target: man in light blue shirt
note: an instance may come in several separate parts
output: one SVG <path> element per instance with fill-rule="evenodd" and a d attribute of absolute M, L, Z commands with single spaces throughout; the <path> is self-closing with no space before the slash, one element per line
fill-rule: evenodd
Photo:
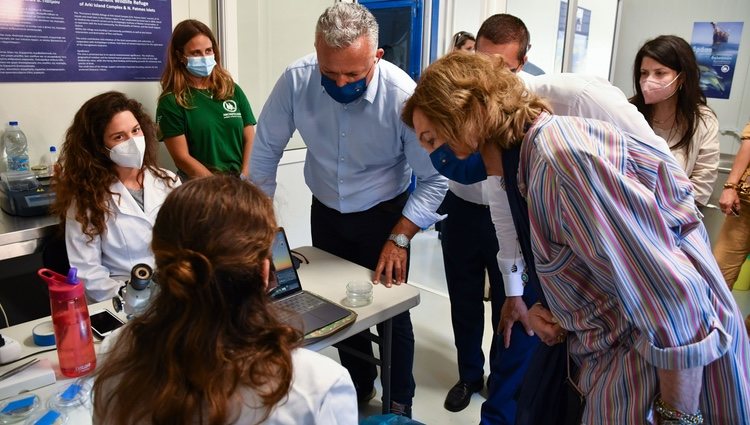
<path fill-rule="evenodd" d="M 325 10 L 318 21 L 316 29 L 316 54 L 307 56 L 290 65 L 281 76 L 263 108 L 251 157 L 250 179 L 270 195 L 274 195 L 278 163 L 293 132 L 297 129 L 308 147 L 304 170 L 305 180 L 313 195 L 311 222 L 313 245 L 375 271 L 373 281 L 380 282 L 382 274 L 385 286 L 405 282 L 407 277 L 409 241 L 420 228 L 429 226 L 440 217 L 435 212 L 447 190 L 447 180 L 436 172 L 413 131 L 401 122 L 400 115 L 403 104 L 413 92 L 415 84 L 407 74 L 392 64 L 382 60 L 383 50 L 377 49 L 378 27 L 374 17 L 362 5 L 339 3 Z M 391 412 L 410 415 L 415 386 L 412 374 L 414 339 L 409 312 L 393 318 L 392 383 L 393 390 Z M 367 401 L 374 396 L 375 367 L 343 351 L 340 355 L 342 364 L 349 370 L 361 401 Z M 371 341 L 358 334 L 344 342 L 367 354 L 372 354 Z M 409 195 L 407 190 L 412 172 L 417 176 L 416 190 Z"/>

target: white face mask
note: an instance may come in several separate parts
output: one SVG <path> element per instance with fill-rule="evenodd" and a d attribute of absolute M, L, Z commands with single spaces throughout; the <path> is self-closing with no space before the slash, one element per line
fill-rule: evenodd
<path fill-rule="evenodd" d="M 655 104 L 670 98 L 676 93 L 679 88 L 679 86 L 672 88 L 671 86 L 679 79 L 680 73 L 671 82 L 667 83 L 651 79 L 647 79 L 641 82 L 640 82 L 645 104 Z"/>
<path fill-rule="evenodd" d="M 145 152 L 145 136 L 135 136 L 130 139 L 117 145 L 111 149 L 109 149 L 110 155 L 110 159 L 116 164 L 122 167 L 140 169 L 143 164 L 143 160 Z"/>

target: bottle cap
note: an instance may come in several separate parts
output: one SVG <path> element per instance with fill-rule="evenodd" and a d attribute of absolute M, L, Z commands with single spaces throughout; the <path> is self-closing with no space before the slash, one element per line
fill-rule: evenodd
<path fill-rule="evenodd" d="M 18 125 L 18 121 L 9 121 L 9 125 L 12 126 L 16 126 Z"/>
<path fill-rule="evenodd" d="M 85 292 L 84 285 L 80 284 L 81 280 L 77 278 L 77 271 L 68 273 L 69 276 L 62 275 L 46 268 L 41 268 L 37 274 L 48 285 L 49 291 L 50 299 L 54 301 L 67 301 L 84 296 Z"/>
<path fill-rule="evenodd" d="M 67 275 L 66 282 L 67 283 L 72 285 L 76 285 L 80 283 L 80 281 L 77 277 L 77 268 L 73 267 L 71 267 Z"/>
<path fill-rule="evenodd" d="M 50 146 L 49 150 L 51 153 L 55 153 L 56 151 L 56 147 L 54 146 Z"/>

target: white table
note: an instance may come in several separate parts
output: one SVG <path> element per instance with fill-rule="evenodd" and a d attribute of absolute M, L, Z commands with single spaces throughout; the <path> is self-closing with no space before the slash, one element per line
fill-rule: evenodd
<path fill-rule="evenodd" d="M 348 337 L 369 329 L 373 326 L 382 323 L 386 326 L 384 335 L 372 338 L 383 345 L 383 359 L 367 358 L 380 366 L 383 385 L 383 411 L 387 412 L 390 405 L 390 353 L 391 345 L 390 322 L 393 317 L 418 305 L 420 301 L 419 290 L 411 285 L 403 285 L 387 288 L 382 285 L 374 285 L 373 301 L 370 305 L 353 309 L 359 314 L 354 324 L 335 334 L 307 345 L 306 348 L 317 351 L 332 345 Z M 353 280 L 371 280 L 372 272 L 360 266 L 313 247 L 302 247 L 293 250 L 305 256 L 309 263 L 302 262 L 298 270 L 303 289 L 315 293 L 335 302 L 340 302 L 345 298 L 346 284 Z M 51 319 L 44 318 L 24 323 L 0 330 L 2 335 L 11 337 L 21 343 L 23 356 L 49 348 L 35 346 L 32 339 L 31 331 L 37 324 Z M 46 403 L 46 399 L 68 385 L 72 380 L 61 375 L 56 351 L 51 351 L 37 356 L 49 360 L 55 370 L 57 379 L 56 383 L 33 391 Z M 68 413 L 68 424 L 91 424 L 90 411 L 80 408 Z M 106 301 L 88 306 L 91 312 L 103 309 L 113 310 L 111 301 Z M 0 374 L 21 363 L 17 363 L 0 368 Z M 117 314 L 124 319 L 124 314 Z M 95 346 L 98 351 L 98 342 Z"/>

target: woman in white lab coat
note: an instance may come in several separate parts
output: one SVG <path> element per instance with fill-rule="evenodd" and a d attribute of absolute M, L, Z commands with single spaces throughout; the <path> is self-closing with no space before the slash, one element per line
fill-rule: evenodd
<path fill-rule="evenodd" d="M 279 320 L 267 294 L 270 271 L 271 245 L 277 231 L 272 201 L 258 188 L 237 178 L 226 176 L 212 176 L 188 181 L 168 196 L 155 222 L 152 245 L 159 274 L 159 290 L 147 309 L 107 339 L 101 349 L 93 390 L 93 423 L 110 425 L 181 424 L 350 425 L 358 422 L 356 391 L 347 370 L 331 359 L 301 347 L 302 333 Z"/>
<path fill-rule="evenodd" d="M 101 301 L 112 297 L 129 277 L 133 266 L 142 262 L 154 267 L 153 255 L 150 248 L 151 232 L 158 211 L 169 192 L 180 183 L 174 174 L 156 166 L 157 146 L 155 126 L 140 103 L 118 92 L 107 92 L 90 99 L 80 108 L 66 133 L 60 156 L 61 167 L 55 177 L 56 201 L 53 210 L 64 223 L 66 245 L 70 266 L 78 268 L 78 276 L 84 280 L 87 297 L 94 301 Z"/>

